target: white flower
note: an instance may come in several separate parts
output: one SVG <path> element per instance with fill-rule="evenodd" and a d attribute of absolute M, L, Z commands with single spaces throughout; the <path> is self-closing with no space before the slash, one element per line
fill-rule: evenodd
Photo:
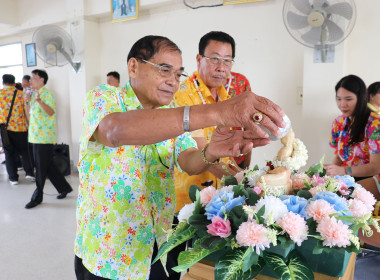
<path fill-rule="evenodd" d="M 179 223 L 184 222 L 188 222 L 189 217 L 192 216 L 193 212 L 195 208 L 195 204 L 193 203 L 191 204 L 186 204 L 180 211 L 178 215 L 178 217 Z"/>
<path fill-rule="evenodd" d="M 267 173 L 266 169 L 262 169 L 258 170 L 248 169 L 246 172 L 245 176 L 248 180 L 248 185 L 252 187 L 256 186 L 258 179 L 263 175 Z"/>
<path fill-rule="evenodd" d="M 216 194 L 223 192 L 228 192 L 226 193 L 233 192 L 233 189 L 234 185 L 228 185 L 230 186 L 225 186 L 219 189 L 217 189 Z"/>
<path fill-rule="evenodd" d="M 291 156 L 287 158 L 283 161 L 276 160 L 272 161 L 273 166 L 276 167 L 283 166 L 290 170 L 298 170 L 302 167 L 306 165 L 306 162 L 308 158 L 308 153 L 306 147 L 303 142 L 299 139 L 295 137 L 293 144 L 293 152 Z"/>
<path fill-rule="evenodd" d="M 269 222 L 276 221 L 280 218 L 282 218 L 285 214 L 289 213 L 286 205 L 278 198 L 274 196 L 264 196 L 266 197 L 262 197 L 256 204 L 255 207 L 258 212 L 261 208 L 261 207 L 265 205 L 265 212 L 263 216 L 266 222 L 268 221 Z"/>

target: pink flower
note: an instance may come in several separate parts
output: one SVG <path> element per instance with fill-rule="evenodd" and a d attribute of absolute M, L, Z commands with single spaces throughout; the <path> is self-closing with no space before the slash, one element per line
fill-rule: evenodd
<path fill-rule="evenodd" d="M 363 188 L 356 188 L 354 191 L 352 196 L 357 199 L 361 200 L 366 206 L 371 213 L 374 209 L 374 206 L 376 202 L 376 200 L 372 193 Z"/>
<path fill-rule="evenodd" d="M 269 248 L 271 242 L 268 236 L 268 232 L 266 228 L 262 225 L 258 224 L 254 221 L 255 222 L 246 222 L 242 223 L 237 231 L 236 236 L 237 243 L 241 246 L 250 246 L 253 250 L 256 246 L 256 253 L 260 255 L 260 250 L 265 250 L 265 248 Z"/>
<path fill-rule="evenodd" d="M 303 189 L 305 185 L 304 180 L 309 181 L 309 177 L 304 173 L 297 173 L 291 176 L 292 186 L 293 190 L 299 190 Z"/>
<path fill-rule="evenodd" d="M 306 213 L 308 217 L 312 217 L 315 221 L 319 222 L 326 217 L 331 214 L 336 212 L 334 209 L 333 205 L 322 199 L 317 199 L 319 200 L 311 201 L 310 203 L 306 208 Z"/>
<path fill-rule="evenodd" d="M 325 179 L 324 177 L 320 177 L 319 174 L 315 174 L 317 175 L 313 175 L 311 179 L 311 183 L 314 185 L 324 184 L 325 183 Z M 328 178 L 328 176 L 325 177 Z"/>
<path fill-rule="evenodd" d="M 312 194 L 313 198 L 317 193 L 318 192 L 326 191 L 326 190 L 325 188 L 320 186 L 315 186 L 317 187 L 313 187 L 308 191 Z"/>
<path fill-rule="evenodd" d="M 307 239 L 308 231 L 308 227 L 303 217 L 299 215 L 292 212 L 288 212 L 288 213 L 277 221 L 277 223 L 283 230 L 285 232 L 289 235 L 290 239 L 294 241 L 299 247 L 303 241 Z"/>
<path fill-rule="evenodd" d="M 259 196 L 262 191 L 262 189 L 260 187 L 256 186 L 253 188 L 253 192 L 254 190 Z"/>
<path fill-rule="evenodd" d="M 326 217 L 319 223 L 317 227 L 317 231 L 320 232 L 322 238 L 324 239 L 323 244 L 324 246 L 335 247 L 333 246 L 344 247 L 349 246 L 351 243 L 349 239 L 349 235 L 352 234 L 352 230 L 340 220 L 336 220 L 335 217 Z"/>
<path fill-rule="evenodd" d="M 224 219 L 218 216 L 214 216 L 211 221 L 212 223 L 208 225 L 207 226 L 207 232 L 211 234 L 211 235 L 218 236 L 222 238 L 226 238 L 227 237 L 231 234 L 231 230 L 230 221 L 228 220 L 225 221 Z"/>
<path fill-rule="evenodd" d="M 346 184 L 342 182 L 342 184 L 339 188 L 339 192 L 343 195 L 348 195 L 350 193 L 348 188 Z"/>
<path fill-rule="evenodd" d="M 368 208 L 361 200 L 357 199 L 352 199 L 354 200 L 349 200 L 348 205 L 348 206 L 354 217 L 361 217 L 372 212 Z"/>
<path fill-rule="evenodd" d="M 241 171 L 235 174 L 235 177 L 238 183 L 240 183 L 244 177 L 244 171 L 245 170 Z"/>
<path fill-rule="evenodd" d="M 200 191 L 200 200 L 201 204 L 205 207 L 210 201 L 215 194 L 216 194 L 216 189 L 212 186 L 208 186 L 210 187 L 204 188 L 204 189 Z"/>

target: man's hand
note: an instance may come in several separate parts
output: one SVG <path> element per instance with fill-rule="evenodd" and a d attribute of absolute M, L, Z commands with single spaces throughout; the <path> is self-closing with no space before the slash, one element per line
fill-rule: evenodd
<path fill-rule="evenodd" d="M 245 127 L 244 137 L 253 141 L 253 143 L 258 143 L 257 146 L 260 146 L 261 140 L 269 137 L 268 133 L 258 126 L 253 119 L 253 114 L 260 112 L 263 114 L 263 118 L 260 124 L 267 128 L 273 135 L 277 136 L 281 135 L 278 127 L 285 127 L 285 123 L 283 120 L 284 112 L 280 107 L 268 99 L 257 95 L 251 92 L 246 92 L 244 93 L 225 101 L 218 103 L 218 106 L 221 107 L 219 111 L 220 126 L 228 127 L 237 126 Z M 260 142 L 255 140 L 260 139 Z"/>
<path fill-rule="evenodd" d="M 264 138 L 247 139 L 243 136 L 245 132 L 238 130 L 231 130 L 228 128 L 222 128 L 218 127 L 215 131 L 212 136 L 211 141 L 206 151 L 206 158 L 210 161 L 214 161 L 220 158 L 227 157 L 236 157 L 242 154 L 249 153 L 253 147 L 262 146 L 268 144 L 271 140 Z"/>
<path fill-rule="evenodd" d="M 338 175 L 341 176 L 346 175 L 345 168 L 345 167 L 340 166 L 333 164 L 325 164 L 324 167 L 325 170 L 326 168 L 326 175 L 330 176 L 334 176 Z"/>

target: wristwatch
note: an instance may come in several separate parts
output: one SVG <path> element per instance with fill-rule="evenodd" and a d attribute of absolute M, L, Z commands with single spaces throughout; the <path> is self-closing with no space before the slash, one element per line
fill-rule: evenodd
<path fill-rule="evenodd" d="M 345 169 L 346 174 L 351 175 L 352 173 L 352 167 L 348 166 L 346 166 Z"/>

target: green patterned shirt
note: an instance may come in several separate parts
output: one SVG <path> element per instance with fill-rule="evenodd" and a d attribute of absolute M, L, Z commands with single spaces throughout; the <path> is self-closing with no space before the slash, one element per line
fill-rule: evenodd
<path fill-rule="evenodd" d="M 56 143 L 56 106 L 54 94 L 50 91 L 44 86 L 37 91 L 33 92 L 32 97 L 30 103 L 28 139 L 29 143 L 44 144 L 52 144 Z M 46 104 L 52 108 L 54 112 L 52 116 L 49 116 L 41 107 L 38 103 L 35 98 L 38 91 L 41 100 Z"/>
<path fill-rule="evenodd" d="M 80 185 L 77 206 L 77 231 L 75 243 L 75 254 L 82 259 L 85 266 L 92 274 L 111 279 L 123 279 L 144 280 L 149 278 L 150 264 L 155 239 L 159 246 L 166 240 L 166 231 L 170 229 L 173 217 L 175 204 L 175 193 L 173 177 L 179 154 L 184 150 L 196 146 L 195 142 L 188 133 L 179 136 L 156 144 L 148 145 L 128 145 L 112 148 L 90 140 L 98 125 L 105 116 L 111 113 L 142 109 L 141 105 L 129 83 L 122 89 L 103 84 L 93 89 L 87 94 L 84 104 L 83 129 L 80 140 L 80 157 L 78 166 L 80 178 Z M 169 108 L 172 106 L 164 106 L 160 108 Z"/>

